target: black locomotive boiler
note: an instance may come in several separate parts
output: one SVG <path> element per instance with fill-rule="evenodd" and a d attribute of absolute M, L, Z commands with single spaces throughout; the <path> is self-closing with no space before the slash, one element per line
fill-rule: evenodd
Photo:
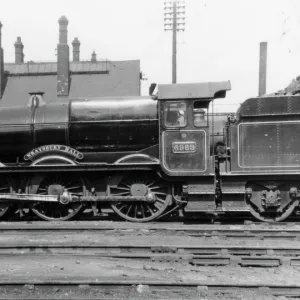
<path fill-rule="evenodd" d="M 48 220 L 68 220 L 89 207 L 96 214 L 103 208 L 109 206 L 121 217 L 127 220 L 141 222 L 153 220 L 178 209 L 188 212 L 224 213 L 245 211 L 250 212 L 259 220 L 276 221 L 283 220 L 299 208 L 299 184 L 300 159 L 299 145 L 300 125 L 300 96 L 274 96 L 248 99 L 240 107 L 234 118 L 230 115 L 219 115 L 207 113 L 215 98 L 223 98 L 231 87 L 229 81 L 192 84 L 159 85 L 157 95 L 145 97 L 95 98 L 70 99 L 66 101 L 45 104 L 42 93 L 31 93 L 27 107 L 0 108 L 0 196 L 2 217 L 17 209 L 21 212 L 26 207 L 41 218 Z"/>

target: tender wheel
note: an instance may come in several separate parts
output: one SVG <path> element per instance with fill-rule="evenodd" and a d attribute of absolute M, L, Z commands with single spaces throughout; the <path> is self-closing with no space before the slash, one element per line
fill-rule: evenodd
<path fill-rule="evenodd" d="M 152 202 L 121 202 L 111 205 L 112 209 L 123 219 L 135 222 L 145 222 L 153 220 L 162 214 L 166 209 L 171 201 L 170 186 L 156 175 L 147 176 L 146 174 L 132 174 L 132 175 L 124 179 L 116 186 L 110 186 L 110 195 L 127 196 L 145 196 L 149 193 L 153 193 L 156 199 Z"/>
<path fill-rule="evenodd" d="M 259 212 L 257 208 L 251 204 L 248 206 L 251 214 L 257 219 L 264 222 L 278 222 L 283 221 L 290 216 L 298 205 L 298 201 L 294 201 L 296 202 L 291 203 L 285 211 L 281 213 L 273 213 L 263 212 Z"/>
<path fill-rule="evenodd" d="M 14 189 L 13 188 L 12 183 L 8 178 L 4 178 L 4 177 L 0 179 L 0 193 L 14 193 Z M 4 202 L 0 202 L 0 217 L 1 219 L 8 216 L 12 211 L 13 209 L 13 204 L 6 203 Z"/>
<path fill-rule="evenodd" d="M 71 194 L 84 195 L 86 190 L 84 182 L 82 178 L 68 175 L 52 174 L 48 175 L 40 175 L 33 177 L 30 181 L 27 186 L 27 193 L 31 194 L 50 195 L 61 195 L 65 191 Z M 45 220 L 52 221 L 62 221 L 69 220 L 79 214 L 83 210 L 83 205 L 79 203 L 72 203 L 66 204 L 41 202 L 33 204 L 31 208 L 34 213 L 39 217 Z"/>
<path fill-rule="evenodd" d="M 289 217 L 293 212 L 300 202 L 297 200 L 296 195 L 298 193 L 297 182 L 289 181 L 262 181 L 260 182 L 249 182 L 246 188 L 246 202 L 252 215 L 257 219 L 261 221 L 268 222 L 277 222 L 282 221 Z"/>

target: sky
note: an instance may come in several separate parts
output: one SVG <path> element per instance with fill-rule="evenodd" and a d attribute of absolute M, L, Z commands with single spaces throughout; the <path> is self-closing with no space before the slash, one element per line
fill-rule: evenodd
<path fill-rule="evenodd" d="M 267 94 L 286 87 L 293 78 L 300 74 L 300 0 L 185 0 L 186 19 L 185 30 L 178 33 L 177 48 L 177 83 L 220 81 L 230 80 L 232 88 L 225 99 L 218 99 L 215 103 L 216 111 L 235 111 L 241 102 L 258 94 L 259 55 L 259 44 L 265 40 L 268 44 L 267 77 Z M 80 54 L 81 59 L 89 60 L 94 49 L 98 59 L 119 60 L 139 59 L 141 63 L 141 70 L 147 80 L 142 80 L 142 94 L 147 95 L 149 86 L 152 82 L 161 83 L 172 83 L 172 33 L 164 30 L 164 0 L 87 0 L 83 1 L 73 0 L 1 0 L 0 19 L 2 23 L 2 44 L 5 62 L 14 62 L 14 43 L 19 35 L 24 45 L 25 61 L 55 61 L 58 38 L 58 19 L 64 14 L 69 21 L 68 32 L 70 51 L 72 51 L 71 43 L 75 36 L 81 41 Z"/>

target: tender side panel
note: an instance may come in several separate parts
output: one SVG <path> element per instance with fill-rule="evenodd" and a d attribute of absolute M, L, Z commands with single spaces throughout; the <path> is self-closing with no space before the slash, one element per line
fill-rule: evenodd
<path fill-rule="evenodd" d="M 243 123 L 238 126 L 238 164 L 240 168 L 259 168 L 264 167 L 271 168 L 300 167 L 300 122 L 287 121 L 285 122 L 272 122 L 250 123 Z"/>
<path fill-rule="evenodd" d="M 195 131 L 166 131 L 162 133 L 162 137 L 163 145 L 162 144 L 163 151 L 162 155 L 163 159 L 163 167 L 169 174 L 174 175 L 183 175 L 189 173 L 201 173 L 205 172 L 207 168 L 206 153 L 206 132 L 203 130 L 199 130 Z"/>

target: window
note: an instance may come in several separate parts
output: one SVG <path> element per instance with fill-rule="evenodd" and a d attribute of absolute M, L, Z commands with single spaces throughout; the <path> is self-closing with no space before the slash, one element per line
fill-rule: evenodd
<path fill-rule="evenodd" d="M 182 102 L 166 102 L 165 105 L 164 116 L 165 114 L 165 126 L 168 127 L 185 127 L 187 124 L 187 114 L 186 103 Z"/>
<path fill-rule="evenodd" d="M 207 108 L 205 107 L 203 107 L 203 103 L 200 102 L 202 101 L 196 101 L 194 104 L 193 112 L 194 124 L 195 127 L 200 127 L 207 126 L 208 124 L 207 112 Z"/>

